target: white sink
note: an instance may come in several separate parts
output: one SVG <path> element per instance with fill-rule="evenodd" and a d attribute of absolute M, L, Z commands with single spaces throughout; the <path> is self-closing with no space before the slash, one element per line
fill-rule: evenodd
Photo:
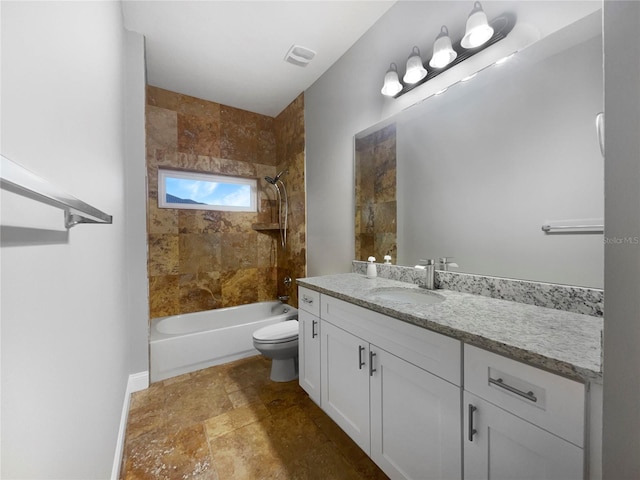
<path fill-rule="evenodd" d="M 432 291 L 396 287 L 392 288 L 383 288 L 372 291 L 368 296 L 372 299 L 384 300 L 402 303 L 418 304 L 427 305 L 440 303 L 445 300 L 445 297 Z"/>

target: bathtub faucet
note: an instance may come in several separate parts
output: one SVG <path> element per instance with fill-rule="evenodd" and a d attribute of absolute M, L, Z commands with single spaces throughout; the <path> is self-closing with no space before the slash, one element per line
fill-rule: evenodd
<path fill-rule="evenodd" d="M 278 296 L 278 300 L 282 303 L 286 303 L 289 299 L 290 297 L 287 295 L 281 295 L 283 296 Z"/>

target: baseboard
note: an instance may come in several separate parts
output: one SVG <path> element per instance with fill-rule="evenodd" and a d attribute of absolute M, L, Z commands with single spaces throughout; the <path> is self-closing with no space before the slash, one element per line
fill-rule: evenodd
<path fill-rule="evenodd" d="M 115 452 L 112 469 L 111 480 L 118 480 L 120 476 L 120 471 L 123 453 L 124 443 L 125 438 L 127 421 L 129 412 L 131 394 L 148 388 L 149 384 L 149 372 L 145 371 L 129 375 L 126 389 L 124 397 L 123 405 Z"/>
<path fill-rule="evenodd" d="M 130 394 L 149 388 L 149 371 L 145 371 L 133 374 L 129 376 L 127 388 L 128 388 Z"/>

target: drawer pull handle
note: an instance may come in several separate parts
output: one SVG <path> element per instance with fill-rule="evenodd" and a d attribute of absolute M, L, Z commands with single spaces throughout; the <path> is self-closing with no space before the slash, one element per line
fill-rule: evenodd
<path fill-rule="evenodd" d="M 478 409 L 474 405 L 470 404 L 468 406 L 468 438 L 469 442 L 473 442 L 473 437 L 477 432 L 473 425 L 473 418 L 474 412 Z"/>
<path fill-rule="evenodd" d="M 312 320 L 312 338 L 314 338 L 318 336 L 317 332 L 316 327 L 318 323 L 318 321 L 314 320 Z"/>
<path fill-rule="evenodd" d="M 308 304 L 311 305 L 313 304 L 313 299 L 304 295 L 303 294 L 303 299 L 302 297 L 303 302 Z"/>
<path fill-rule="evenodd" d="M 361 370 L 365 364 L 365 363 L 362 359 L 362 353 L 364 352 L 365 348 L 366 347 L 360 346 L 359 347 L 359 369 Z"/>
<path fill-rule="evenodd" d="M 522 397 L 533 402 L 537 402 L 537 398 L 533 391 L 525 392 L 509 385 L 505 383 L 502 378 L 494 379 L 489 377 L 489 383 L 497 386 Z"/>
<path fill-rule="evenodd" d="M 376 353 L 371 351 L 370 352 L 370 376 L 373 376 L 373 373 L 377 371 L 373 366 L 374 364 L 374 358 L 376 355 Z"/>

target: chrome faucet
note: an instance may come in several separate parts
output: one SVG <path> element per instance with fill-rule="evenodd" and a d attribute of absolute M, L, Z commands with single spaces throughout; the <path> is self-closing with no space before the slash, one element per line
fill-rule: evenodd
<path fill-rule="evenodd" d="M 419 259 L 419 266 L 424 266 L 425 273 L 425 277 L 424 288 L 432 291 L 435 287 L 435 259 Z"/>
<path fill-rule="evenodd" d="M 276 311 L 280 311 L 277 309 L 282 308 L 281 313 L 288 313 L 290 309 L 289 305 L 286 302 L 291 298 L 287 295 L 280 295 L 277 297 L 280 302 L 280 307 L 276 306 L 272 307 L 272 312 Z"/>
<path fill-rule="evenodd" d="M 445 271 L 449 271 L 449 267 L 458 267 L 460 266 L 456 263 L 449 261 L 454 257 L 440 257 L 439 260 L 439 270 Z"/>

